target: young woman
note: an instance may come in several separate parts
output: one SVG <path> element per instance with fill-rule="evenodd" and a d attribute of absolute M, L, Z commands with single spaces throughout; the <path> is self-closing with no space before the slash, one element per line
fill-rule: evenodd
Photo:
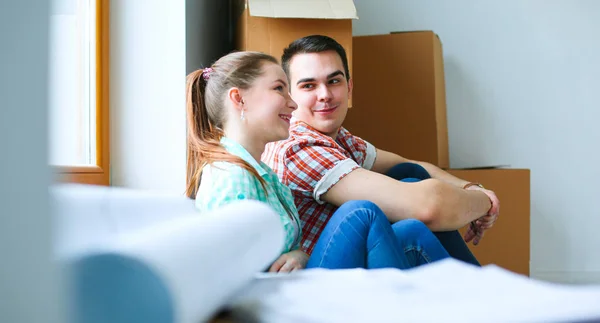
<path fill-rule="evenodd" d="M 291 192 L 270 168 L 259 160 L 267 143 L 288 138 L 290 116 L 297 106 L 290 97 L 286 75 L 275 58 L 259 52 L 235 52 L 221 58 L 210 67 L 189 73 L 187 80 L 188 156 L 187 165 L 187 196 L 194 199 L 198 210 L 207 211 L 237 200 L 252 199 L 268 203 L 278 214 L 287 235 L 282 254 L 268 269 L 272 272 L 288 272 L 308 267 L 341 268 L 377 268 L 392 267 L 404 269 L 448 257 L 447 252 L 424 224 L 416 220 L 404 220 L 391 225 L 380 209 L 373 203 L 366 201 L 352 201 L 342 205 L 330 219 L 310 256 L 300 249 L 301 236 L 301 225 Z"/>

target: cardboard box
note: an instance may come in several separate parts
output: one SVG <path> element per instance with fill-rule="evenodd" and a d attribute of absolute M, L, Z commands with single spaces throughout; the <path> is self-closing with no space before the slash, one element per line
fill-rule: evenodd
<path fill-rule="evenodd" d="M 283 50 L 293 41 L 299 38 L 315 34 L 325 35 L 334 39 L 344 47 L 347 53 L 350 72 L 352 76 L 352 19 L 357 19 L 356 9 L 352 0 L 237 0 L 232 3 L 236 26 L 235 39 L 236 49 L 241 50 L 258 51 L 270 54 L 280 60 Z"/>
<path fill-rule="evenodd" d="M 470 243 L 469 247 L 482 265 L 489 264 L 494 264 L 520 274 L 529 275 L 530 265 L 530 170 L 526 169 L 470 169 L 462 170 L 450 169 L 449 173 L 462 179 L 483 184 L 487 188 L 494 191 L 500 200 L 500 216 L 492 228 L 486 232 L 479 245 L 475 246 Z M 466 231 L 466 227 L 460 230 L 463 235 Z"/>
<path fill-rule="evenodd" d="M 353 38 L 353 60 L 354 75 L 353 108 L 349 111 L 344 125 L 350 132 L 367 140 L 378 148 L 396 153 L 406 158 L 428 162 L 443 168 L 449 168 L 449 157 L 444 68 L 441 42 L 437 35 L 430 31 L 418 31 L 368 36 L 357 36 Z"/>

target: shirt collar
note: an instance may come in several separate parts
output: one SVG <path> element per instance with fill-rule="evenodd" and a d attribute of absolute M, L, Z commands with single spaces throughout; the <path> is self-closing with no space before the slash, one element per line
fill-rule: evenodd
<path fill-rule="evenodd" d="M 309 131 L 317 134 L 321 136 L 329 138 L 333 141 L 337 141 L 348 136 L 348 131 L 344 127 L 340 127 L 336 136 L 336 140 L 331 139 L 329 136 L 325 135 L 317 130 L 307 123 L 292 116 L 290 128 L 290 134 L 298 136 L 302 136 L 304 132 Z"/>
<path fill-rule="evenodd" d="M 235 141 L 231 139 L 226 137 L 222 137 L 220 142 L 228 152 L 241 158 L 248 163 L 257 170 L 258 173 L 261 177 L 269 173 L 266 169 L 265 170 L 266 165 L 261 162 L 257 162 L 245 148 L 241 145 Z"/>

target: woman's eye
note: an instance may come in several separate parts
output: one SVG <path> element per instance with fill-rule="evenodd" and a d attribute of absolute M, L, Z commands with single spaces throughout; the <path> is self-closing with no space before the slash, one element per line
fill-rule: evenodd
<path fill-rule="evenodd" d="M 278 86 L 274 89 L 277 91 L 283 91 L 283 86 L 279 85 L 281 86 Z"/>

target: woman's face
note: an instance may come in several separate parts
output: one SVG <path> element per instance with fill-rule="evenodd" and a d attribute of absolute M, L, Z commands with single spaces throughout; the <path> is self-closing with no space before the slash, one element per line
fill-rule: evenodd
<path fill-rule="evenodd" d="M 289 135 L 290 120 L 292 113 L 297 107 L 296 103 L 291 99 L 286 75 L 283 70 L 278 64 L 267 62 L 262 67 L 263 71 L 262 75 L 255 80 L 251 88 L 247 89 L 243 94 L 244 106 L 244 121 L 246 128 L 254 138 L 260 139 L 266 143 L 286 139 Z"/>

